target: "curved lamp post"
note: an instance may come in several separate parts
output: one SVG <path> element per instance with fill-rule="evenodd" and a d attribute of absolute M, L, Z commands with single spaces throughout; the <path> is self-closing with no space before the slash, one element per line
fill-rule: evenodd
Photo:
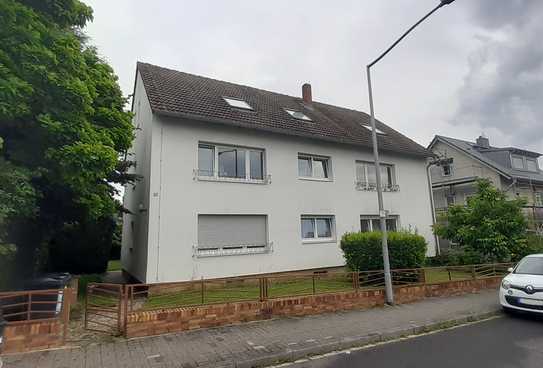
<path fill-rule="evenodd" d="M 367 73 L 368 91 L 370 108 L 373 150 L 376 174 L 376 181 L 378 198 L 380 225 L 382 236 L 382 241 L 385 283 L 386 301 L 387 304 L 393 304 L 394 300 L 390 268 L 386 223 L 387 212 L 384 208 L 381 180 L 380 163 L 379 159 L 377 135 L 375 120 L 371 80 L 371 67 L 375 65 L 406 37 L 410 32 L 439 9 L 444 6 L 450 4 L 456 0 L 441 0 L 439 4 L 412 26 L 399 38 L 378 57 L 366 66 Z"/>

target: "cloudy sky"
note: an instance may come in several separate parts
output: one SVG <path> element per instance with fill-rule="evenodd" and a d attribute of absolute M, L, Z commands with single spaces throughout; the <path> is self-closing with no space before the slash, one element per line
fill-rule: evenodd
<path fill-rule="evenodd" d="M 301 94 L 301 85 L 306 81 L 312 83 L 314 99 L 323 102 L 368 111 L 367 92 L 364 66 L 381 52 L 410 25 L 437 4 L 439 0 L 347 0 L 325 1 L 312 0 L 236 1 L 201 0 L 195 1 L 167 0 L 83 0 L 94 8 L 94 22 L 87 27 L 87 32 L 103 57 L 111 63 L 119 77 L 125 95 L 132 92 L 136 60 L 143 61 L 183 71 L 297 96 Z M 471 140 L 482 133 L 488 136 L 492 144 L 517 146 L 543 152 L 543 21 L 543 0 L 458 0 L 453 4 L 441 9 L 374 68 L 373 76 L 376 116 L 425 146 L 436 133 Z"/>

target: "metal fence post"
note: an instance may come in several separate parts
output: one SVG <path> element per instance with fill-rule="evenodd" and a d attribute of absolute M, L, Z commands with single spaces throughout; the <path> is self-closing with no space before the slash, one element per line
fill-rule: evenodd
<path fill-rule="evenodd" d="M 475 279 L 476 279 L 476 272 L 475 267 L 477 266 L 473 265 L 471 267 L 472 278 Z"/>
<path fill-rule="evenodd" d="M 316 282 L 315 278 L 315 274 L 313 274 L 312 277 L 312 294 L 315 295 L 316 291 L 316 287 L 315 282 Z"/>
<path fill-rule="evenodd" d="M 202 305 L 205 304 L 205 284 L 203 276 L 201 278 L 201 303 Z"/>
<path fill-rule="evenodd" d="M 122 333 L 124 337 L 127 337 L 127 332 L 128 312 L 129 290 L 131 290 L 131 286 L 125 284 L 125 285 L 122 286 L 122 291 L 123 299 L 122 297 L 123 305 L 123 320 Z"/>
<path fill-rule="evenodd" d="M 27 320 L 30 320 L 31 318 L 31 312 L 32 298 L 32 294 L 31 291 L 28 295 L 27 313 Z"/>

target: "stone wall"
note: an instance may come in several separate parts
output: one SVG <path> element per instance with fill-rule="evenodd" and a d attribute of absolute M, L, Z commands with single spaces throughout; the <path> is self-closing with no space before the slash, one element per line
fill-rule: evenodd
<path fill-rule="evenodd" d="M 365 309 L 384 305 L 384 290 L 362 290 L 315 295 L 301 296 L 267 300 L 262 302 L 258 301 L 239 302 L 193 307 L 131 312 L 127 317 L 126 337 L 148 336 L 186 330 L 226 325 L 251 321 L 267 319 L 280 316 L 300 316 L 354 309 Z M 395 303 L 400 304 L 408 303 L 430 297 L 450 296 L 477 292 L 483 289 L 497 288 L 501 282 L 502 276 L 472 280 L 454 281 L 436 284 L 405 286 L 395 288 Z"/>
<path fill-rule="evenodd" d="M 9 323 L 6 327 L 4 334 L 4 345 L 1 353 L 8 353 L 23 352 L 58 347 L 63 345 L 63 329 L 61 319 L 57 319 L 14 322 Z"/>

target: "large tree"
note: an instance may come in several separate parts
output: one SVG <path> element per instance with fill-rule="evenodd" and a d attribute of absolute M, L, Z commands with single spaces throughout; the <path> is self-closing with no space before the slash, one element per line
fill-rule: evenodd
<path fill-rule="evenodd" d="M 526 243 L 526 222 L 522 212 L 525 201 L 521 199 L 508 199 L 505 193 L 495 188 L 489 180 L 483 179 L 477 182 L 477 193 L 469 198 L 466 205 L 455 205 L 450 207 L 435 229 L 436 234 L 455 243 L 467 251 L 481 256 L 483 261 L 508 261 L 517 259 L 521 255 L 525 253 Z"/>
<path fill-rule="evenodd" d="M 83 28 L 92 18 L 92 9 L 77 0 L 0 0 L 0 142 L 0 244 L 15 244 L 19 271 L 35 271 L 38 267 L 72 271 L 101 271 L 105 266 L 119 204 L 115 200 L 115 182 L 123 183 L 132 178 L 125 173 L 129 164 L 119 159 L 130 146 L 133 135 L 130 113 L 124 110 L 126 100 L 123 96 L 112 68 L 98 56 L 96 49 L 87 44 Z"/>

